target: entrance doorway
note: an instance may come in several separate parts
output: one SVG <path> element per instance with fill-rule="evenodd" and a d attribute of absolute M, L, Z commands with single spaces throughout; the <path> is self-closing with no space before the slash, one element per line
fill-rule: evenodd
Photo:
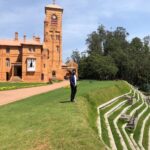
<path fill-rule="evenodd" d="M 10 79 L 10 73 L 8 72 L 6 72 L 6 81 L 9 81 Z"/>
<path fill-rule="evenodd" d="M 44 79 L 44 74 L 42 72 L 41 77 L 42 82 Z"/>
<path fill-rule="evenodd" d="M 14 76 L 17 76 L 22 77 L 22 66 L 14 66 Z"/>

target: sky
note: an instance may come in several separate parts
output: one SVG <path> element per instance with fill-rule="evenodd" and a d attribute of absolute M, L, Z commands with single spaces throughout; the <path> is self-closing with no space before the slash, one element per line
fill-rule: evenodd
<path fill-rule="evenodd" d="M 127 40 L 131 40 L 135 36 L 142 38 L 147 35 L 150 35 L 150 1 L 148 0 L 87 0 L 56 0 L 57 4 L 64 8 L 63 21 L 63 61 L 65 61 L 67 57 L 71 56 L 72 50 L 76 50 L 83 51 L 87 50 L 86 39 L 89 34 L 97 29 L 99 25 L 103 24 L 107 28 L 105 29 L 114 30 L 118 26 L 124 27 L 130 34 Z M 0 39 L 10 39 L 14 38 L 14 32 L 19 32 L 20 38 L 23 38 L 23 35 L 26 34 L 28 38 L 32 38 L 33 34 L 34 35 L 40 36 L 43 41 L 44 21 L 44 15 L 45 17 L 44 8 L 45 6 L 52 3 L 52 0 L 0 0 Z"/>

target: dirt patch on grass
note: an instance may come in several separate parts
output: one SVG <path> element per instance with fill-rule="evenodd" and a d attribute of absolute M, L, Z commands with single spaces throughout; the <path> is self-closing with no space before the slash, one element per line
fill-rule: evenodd
<path fill-rule="evenodd" d="M 32 150 L 52 150 L 52 148 L 49 143 L 51 143 L 47 140 L 42 140 L 44 141 L 38 140 L 37 140 L 34 145 L 33 148 L 29 149 Z"/>

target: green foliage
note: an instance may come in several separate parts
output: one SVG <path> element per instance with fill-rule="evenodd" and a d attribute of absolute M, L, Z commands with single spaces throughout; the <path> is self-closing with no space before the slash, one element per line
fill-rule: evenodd
<path fill-rule="evenodd" d="M 150 84 L 143 84 L 141 88 L 142 90 L 148 93 L 150 93 Z"/>
<path fill-rule="evenodd" d="M 80 78 L 82 78 L 82 76 L 85 78 L 105 80 L 108 79 L 113 79 L 115 75 L 118 70 L 114 63 L 113 59 L 110 57 L 103 56 L 99 55 L 93 54 L 81 61 L 81 66 L 79 66 Z"/>
<path fill-rule="evenodd" d="M 78 50 L 74 50 L 72 53 L 71 57 L 73 61 L 77 63 L 78 64 L 79 64 L 80 58 L 80 54 Z"/>
<path fill-rule="evenodd" d="M 88 49 L 87 51 L 88 55 L 88 56 L 81 57 L 79 63 L 79 77 L 83 79 L 101 79 L 105 80 L 116 79 L 123 79 L 137 86 L 142 87 L 146 84 L 150 84 L 150 66 L 149 68 L 150 60 L 150 47 L 149 49 L 150 41 L 150 36 L 148 36 L 144 37 L 143 42 L 140 38 L 136 37 L 131 40 L 131 42 L 127 41 L 127 38 L 129 34 L 126 30 L 126 29 L 122 27 L 118 27 L 113 31 L 106 30 L 104 26 L 102 25 L 98 27 L 97 31 L 95 31 L 88 35 L 88 37 L 86 41 Z"/>

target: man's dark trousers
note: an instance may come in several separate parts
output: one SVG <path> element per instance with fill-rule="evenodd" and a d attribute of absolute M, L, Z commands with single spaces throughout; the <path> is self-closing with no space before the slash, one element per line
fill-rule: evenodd
<path fill-rule="evenodd" d="M 77 91 L 77 86 L 71 85 L 71 102 L 73 102 Z"/>

